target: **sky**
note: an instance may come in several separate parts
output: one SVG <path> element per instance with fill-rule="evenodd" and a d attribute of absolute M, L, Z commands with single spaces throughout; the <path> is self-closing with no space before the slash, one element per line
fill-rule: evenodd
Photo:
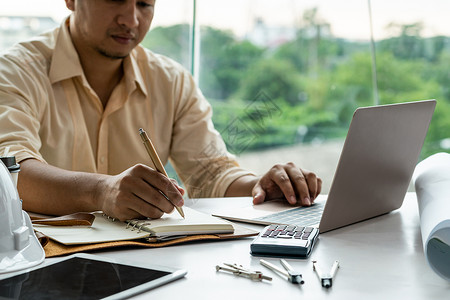
<path fill-rule="evenodd" d="M 274 26 L 285 26 L 289 27 L 298 26 L 301 22 L 303 12 L 314 7 L 318 8 L 320 18 L 331 24 L 333 36 L 351 39 L 357 39 L 368 40 L 370 32 L 368 6 L 368 0 L 227 0 L 197 0 L 197 15 L 199 24 L 232 30 L 236 35 L 241 36 L 252 29 L 256 18 L 262 18 L 267 25 Z M 417 22 L 423 22 L 425 26 L 423 33 L 425 36 L 444 35 L 450 35 L 450 28 L 448 20 L 448 13 L 450 9 L 450 1 L 446 0 L 371 0 L 374 35 L 375 39 L 386 38 L 391 32 L 385 28 L 389 23 L 394 22 L 402 24 L 409 24 Z M 69 14 L 64 0 L 0 0 L 0 15 L 29 15 L 50 16 L 59 22 Z M 157 0 L 153 27 L 178 23 L 190 22 L 192 14 L 192 1 L 186 0 Z"/>

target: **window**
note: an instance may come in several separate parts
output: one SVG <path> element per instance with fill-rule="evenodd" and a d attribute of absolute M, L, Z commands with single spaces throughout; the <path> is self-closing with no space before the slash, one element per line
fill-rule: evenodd
<path fill-rule="evenodd" d="M 143 42 L 144 46 L 173 58 L 192 71 L 201 89 L 214 108 L 214 120 L 217 130 L 221 132 L 231 152 L 235 154 L 243 167 L 262 173 L 275 163 L 293 161 L 300 166 L 317 172 L 324 180 L 323 192 L 328 192 L 352 114 L 356 107 L 434 98 L 439 101 L 421 155 L 422 159 L 434 153 L 450 150 L 450 90 L 449 85 L 450 63 L 449 32 L 446 15 L 450 4 L 443 0 L 419 0 L 411 1 L 309 0 L 305 1 L 287 0 L 272 1 L 262 0 L 232 0 L 228 1 L 206 0 L 158 0 L 151 30 Z M 20 10 L 2 9 L 0 17 L 0 41 L 16 41 L 49 23 L 47 18 L 22 19 L 21 35 L 13 31 L 18 21 L 10 16 L 20 16 Z M 68 12 L 62 0 L 57 10 L 53 1 L 43 1 L 46 13 L 39 12 L 40 17 L 54 17 L 57 25 Z"/>

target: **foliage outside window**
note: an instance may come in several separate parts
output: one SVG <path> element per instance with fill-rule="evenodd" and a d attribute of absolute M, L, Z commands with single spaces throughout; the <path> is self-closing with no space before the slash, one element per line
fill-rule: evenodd
<path fill-rule="evenodd" d="M 262 47 L 247 39 L 238 38 L 230 31 L 208 26 L 200 26 L 200 67 L 199 86 L 214 108 L 214 120 L 216 127 L 223 135 L 231 151 L 237 154 L 250 150 L 264 149 L 268 147 L 290 145 L 301 142 L 307 143 L 345 137 L 353 112 L 357 107 L 373 105 L 372 63 L 369 41 L 354 41 L 333 36 L 333 25 L 321 18 L 318 8 L 312 8 L 303 12 L 301 25 L 297 28 L 293 39 L 272 47 Z M 401 24 L 392 22 L 386 29 L 392 32 L 391 37 L 379 40 L 375 43 L 378 93 L 381 104 L 385 104 L 435 98 L 439 102 L 422 153 L 422 158 L 436 152 L 446 150 L 450 131 L 450 93 L 448 85 L 450 59 L 449 38 L 445 36 L 424 37 L 422 33 L 424 28 L 423 23 Z M 154 28 L 143 44 L 156 52 L 160 50 L 187 66 L 189 61 L 187 56 L 189 24 L 178 24 L 173 26 Z M 236 141 L 236 136 L 230 136 L 230 130 L 243 135 L 245 140 Z"/>

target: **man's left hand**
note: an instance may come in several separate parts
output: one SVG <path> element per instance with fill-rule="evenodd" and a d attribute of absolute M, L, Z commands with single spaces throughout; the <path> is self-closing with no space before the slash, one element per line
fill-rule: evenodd
<path fill-rule="evenodd" d="M 286 164 L 278 164 L 272 167 L 266 174 L 261 177 L 252 190 L 253 202 L 255 204 L 259 204 L 265 201 L 285 197 L 290 204 L 294 205 L 300 202 L 302 206 L 310 206 L 321 191 L 322 181 L 315 173 L 298 168 L 295 164 L 290 162 Z"/>

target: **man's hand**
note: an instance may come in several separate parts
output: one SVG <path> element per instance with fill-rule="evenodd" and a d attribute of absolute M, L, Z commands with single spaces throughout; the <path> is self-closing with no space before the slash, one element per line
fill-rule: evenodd
<path fill-rule="evenodd" d="M 157 171 L 145 165 L 138 164 L 115 176 L 109 176 L 99 185 L 96 196 L 101 210 L 110 216 L 123 220 L 146 217 L 153 218 L 159 218 L 165 213 L 170 213 L 174 210 L 174 205 L 181 206 L 184 204 L 183 199 L 184 190 L 179 186 L 175 180 L 169 179 Z"/>
<path fill-rule="evenodd" d="M 312 204 L 315 198 L 320 194 L 322 183 L 322 181 L 315 173 L 298 168 L 294 163 L 288 163 L 283 165 L 279 164 L 274 166 L 263 176 L 259 180 L 252 189 L 253 203 L 258 204 L 268 200 L 285 197 L 290 204 L 297 204 L 298 201 L 304 206 L 308 206 Z"/>
<path fill-rule="evenodd" d="M 301 205 L 308 206 L 312 204 L 316 197 L 320 194 L 323 181 L 312 172 L 300 169 L 293 163 L 286 164 L 278 164 L 274 166 L 264 175 L 260 178 L 252 175 L 243 176 L 235 180 L 228 188 L 225 195 L 227 197 L 239 197 L 253 195 L 253 204 L 259 204 L 265 201 L 275 199 L 286 198 L 289 203 L 294 205 L 299 202 Z"/>
<path fill-rule="evenodd" d="M 110 216 L 122 220 L 147 217 L 158 218 L 162 216 L 164 212 L 168 213 L 174 210 L 174 205 L 182 206 L 184 190 L 177 184 L 175 180 L 169 179 L 155 170 L 147 166 L 139 164 L 134 166 L 115 176 L 93 173 L 70 171 L 55 167 L 33 159 L 28 159 L 21 162 L 21 171 L 19 175 L 18 186 L 19 194 L 23 202 L 23 208 L 27 211 L 51 215 L 63 215 L 77 212 L 102 210 Z"/>

